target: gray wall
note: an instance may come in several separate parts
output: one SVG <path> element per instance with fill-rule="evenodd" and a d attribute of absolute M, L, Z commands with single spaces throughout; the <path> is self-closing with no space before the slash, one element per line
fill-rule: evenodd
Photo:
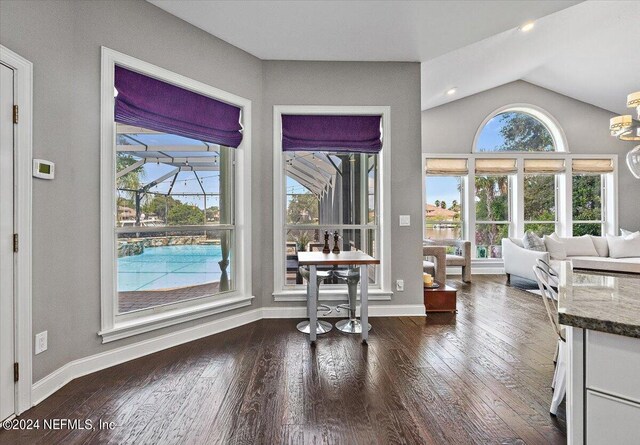
<path fill-rule="evenodd" d="M 264 61 L 263 140 L 269 144 L 265 160 L 268 166 L 272 165 L 273 105 L 388 105 L 391 109 L 391 247 L 392 284 L 397 279 L 405 279 L 405 291 L 394 293 L 391 304 L 417 304 L 422 301 L 421 268 L 421 164 L 420 141 L 420 96 L 420 69 L 418 63 L 307 62 L 277 61 Z M 273 222 L 271 206 L 262 206 L 263 218 L 266 224 L 260 248 L 264 253 L 273 251 Z M 270 261 L 263 264 L 263 282 L 273 289 L 273 266 Z M 412 223 L 411 227 L 398 227 L 399 214 L 410 214 Z M 264 306 L 276 305 L 270 295 L 264 295 Z M 264 189 L 269 191 L 266 197 L 271 198 L 272 183 L 264 184 Z"/>
<path fill-rule="evenodd" d="M 565 132 L 569 152 L 577 154 L 619 154 L 619 227 L 635 230 L 640 229 L 640 180 L 634 178 L 626 167 L 625 155 L 635 144 L 619 141 L 609 135 L 608 124 L 613 113 L 523 81 L 517 81 L 422 112 L 422 153 L 470 153 L 477 130 L 488 115 L 502 106 L 515 103 L 525 103 L 535 105 L 545 110 L 555 118 Z"/>
<path fill-rule="evenodd" d="M 58 164 L 55 181 L 33 181 L 33 332 L 49 331 L 49 349 L 33 358 L 34 382 L 70 361 L 200 323 L 212 320 L 214 316 L 103 345 L 97 333 L 100 327 L 100 216 L 99 212 L 100 46 L 108 47 L 252 100 L 253 149 L 252 161 L 253 242 L 254 250 L 253 276 L 255 301 L 253 307 L 272 304 L 273 279 L 272 256 L 272 105 L 277 104 L 390 105 L 392 126 L 392 248 L 393 279 L 405 279 L 405 293 L 396 293 L 393 303 L 419 303 L 421 299 L 420 270 L 420 152 L 419 65 L 415 63 L 308 63 L 264 62 L 192 26 L 144 1 L 67 1 L 33 2 L 0 0 L 0 42 L 34 63 L 34 157 L 49 159 Z M 413 227 L 398 228 L 397 221 L 400 213 L 412 215 Z M 222 317 L 250 309 L 246 308 L 217 316 Z"/>
<path fill-rule="evenodd" d="M 33 333 L 48 330 L 49 346 L 47 351 L 34 357 L 33 376 L 36 381 L 70 361 L 129 343 L 204 321 L 210 321 L 214 317 L 103 345 L 97 333 L 100 327 L 100 221 L 99 217 L 100 45 L 106 46 L 249 99 L 253 101 L 253 131 L 261 135 L 262 64 L 260 60 L 180 20 L 145 1 L 38 2 L 2 1 L 0 5 L 0 42 L 34 63 L 34 157 L 53 160 L 57 164 L 55 181 L 33 180 Z M 253 167 L 256 184 L 261 183 L 266 160 L 262 156 L 265 146 L 254 136 Z M 260 281 L 260 255 L 255 255 L 254 282 Z M 252 198 L 260 203 L 259 187 Z M 261 235 L 257 223 L 255 237 Z"/>

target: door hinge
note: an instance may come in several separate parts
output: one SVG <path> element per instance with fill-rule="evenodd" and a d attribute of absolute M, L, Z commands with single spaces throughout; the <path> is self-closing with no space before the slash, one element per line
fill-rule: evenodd
<path fill-rule="evenodd" d="M 16 234 L 13 234 L 13 251 L 14 253 L 18 252 L 19 244 L 19 240 L 17 232 Z"/>
<path fill-rule="evenodd" d="M 13 122 L 14 124 L 18 124 L 19 116 L 19 109 L 18 105 L 14 105 L 13 108 Z"/>
<path fill-rule="evenodd" d="M 18 363 L 14 363 L 14 382 L 18 382 L 19 380 L 19 365 Z"/>

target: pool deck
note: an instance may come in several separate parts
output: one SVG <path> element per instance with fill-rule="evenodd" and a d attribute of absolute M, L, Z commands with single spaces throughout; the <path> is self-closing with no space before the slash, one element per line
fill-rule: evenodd
<path fill-rule="evenodd" d="M 174 289 L 147 291 L 131 291 L 119 292 L 119 313 L 124 313 L 156 306 L 168 304 L 210 295 L 218 292 L 219 288 L 219 282 L 214 282 L 205 284 Z"/>

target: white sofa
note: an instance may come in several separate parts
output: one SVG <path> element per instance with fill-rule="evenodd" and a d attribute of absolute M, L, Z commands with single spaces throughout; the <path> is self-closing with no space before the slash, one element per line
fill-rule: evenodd
<path fill-rule="evenodd" d="M 524 248 L 522 240 L 515 238 L 506 238 L 502 240 L 502 254 L 504 262 L 505 273 L 507 274 L 507 282 L 510 282 L 511 275 L 535 281 L 535 277 L 533 273 L 533 268 L 538 259 L 542 259 L 549 263 L 553 266 L 558 260 L 551 259 L 549 252 L 545 251 L 535 251 Z M 568 252 L 566 259 L 572 262 L 573 268 L 610 272 L 633 273 L 640 274 L 640 252 L 638 252 L 638 257 L 624 258 L 612 258 L 608 256 L 608 248 L 596 249 L 596 255 L 572 255 Z M 606 238 L 595 238 L 594 242 L 598 240 L 606 245 Z M 606 255 L 600 256 L 598 252 Z"/>

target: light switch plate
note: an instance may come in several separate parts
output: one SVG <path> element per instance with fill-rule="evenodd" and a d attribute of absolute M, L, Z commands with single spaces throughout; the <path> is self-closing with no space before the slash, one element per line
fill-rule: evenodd
<path fill-rule="evenodd" d="M 396 291 L 400 291 L 398 292 L 404 291 L 404 280 L 400 279 L 396 280 Z"/>
<path fill-rule="evenodd" d="M 36 333 L 35 342 L 35 354 L 38 354 L 43 352 L 47 350 L 48 344 L 47 346 L 48 338 L 48 331 L 44 331 L 37 334 Z"/>
<path fill-rule="evenodd" d="M 410 226 L 410 215 L 400 215 L 399 218 L 399 225 L 402 226 Z"/>

